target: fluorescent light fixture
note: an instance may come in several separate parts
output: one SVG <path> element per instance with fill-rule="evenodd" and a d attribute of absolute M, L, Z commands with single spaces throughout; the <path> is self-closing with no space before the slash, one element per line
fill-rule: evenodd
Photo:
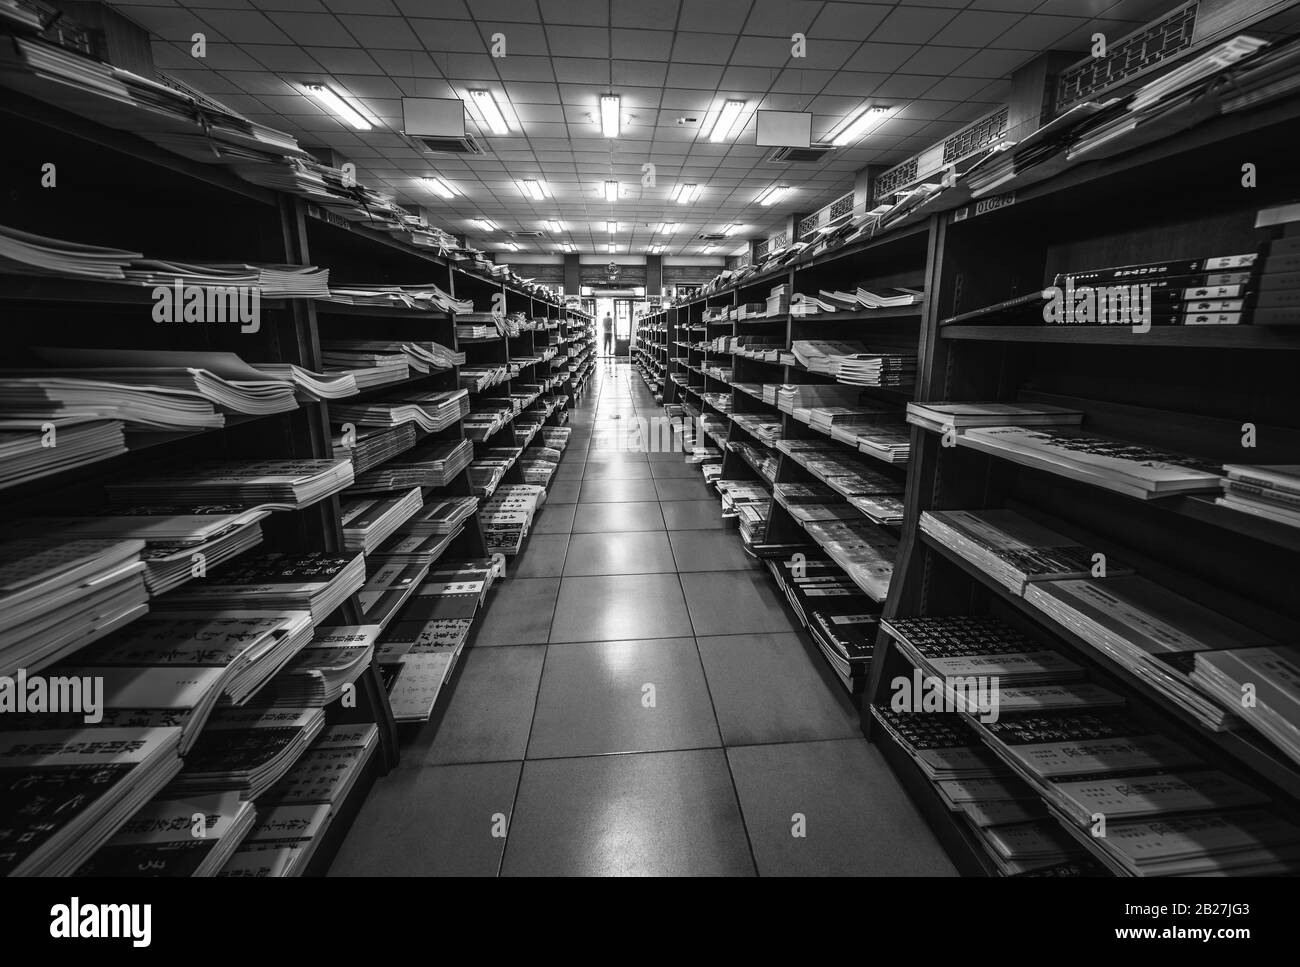
<path fill-rule="evenodd" d="M 576 251 L 575 247 L 571 242 L 562 243 L 562 250 L 566 253 L 572 253 Z"/>
<path fill-rule="evenodd" d="M 671 195 L 671 199 L 681 204 L 688 204 L 694 201 L 698 196 L 700 187 L 696 184 L 679 184 L 675 186 Z"/>
<path fill-rule="evenodd" d="M 656 255 L 662 253 L 665 247 L 663 244 L 655 244 L 649 246 L 647 250 L 649 254 Z"/>
<path fill-rule="evenodd" d="M 615 180 L 605 181 L 603 190 L 606 201 L 613 203 L 617 201 L 619 196 L 619 182 Z"/>
<path fill-rule="evenodd" d="M 449 199 L 455 196 L 456 192 L 449 184 L 440 177 L 434 176 L 428 176 L 419 178 L 422 185 L 429 191 L 445 199 Z"/>
<path fill-rule="evenodd" d="M 838 125 L 834 128 L 828 136 L 830 143 L 838 147 L 845 146 L 860 139 L 884 120 L 893 109 L 887 106 L 878 106 L 864 105 L 863 107 L 849 115 Z"/>
<path fill-rule="evenodd" d="M 763 206 L 769 206 L 779 202 L 785 198 L 791 191 L 791 187 L 784 185 L 772 185 L 763 191 L 757 198 L 758 203 Z"/>
<path fill-rule="evenodd" d="M 618 248 L 617 244 L 610 242 L 607 247 L 607 251 L 611 254 L 616 253 Z"/>
<path fill-rule="evenodd" d="M 668 234 L 675 233 L 679 227 L 677 223 L 670 223 L 666 222 L 659 225 L 659 232 Z"/>
<path fill-rule="evenodd" d="M 600 122 L 603 136 L 607 138 L 618 138 L 620 128 L 620 99 L 618 95 L 608 94 L 600 96 Z"/>
<path fill-rule="evenodd" d="M 547 229 L 554 233 L 565 231 L 565 225 L 562 221 L 556 220 L 548 220 L 545 223 Z"/>
<path fill-rule="evenodd" d="M 479 121 L 490 129 L 492 133 L 500 135 L 510 134 L 510 128 L 492 92 L 487 90 L 469 90 L 470 103 L 474 105 L 477 111 Z"/>
<path fill-rule="evenodd" d="M 470 221 L 481 229 L 489 232 L 498 230 L 497 224 L 489 219 L 483 218 L 471 219 Z"/>
<path fill-rule="evenodd" d="M 520 251 L 520 246 L 516 243 L 512 241 L 508 241 L 503 244 L 512 251 Z"/>
<path fill-rule="evenodd" d="M 713 251 L 716 246 L 712 243 L 708 243 L 703 246 L 702 252 L 707 254 Z"/>
<path fill-rule="evenodd" d="M 710 141 L 719 142 L 732 139 L 738 132 L 738 126 L 747 102 L 742 100 L 726 100 L 718 112 L 708 136 Z"/>
<path fill-rule="evenodd" d="M 614 221 L 607 221 L 606 226 L 607 232 L 611 234 L 617 232 L 618 228 L 618 223 Z"/>
<path fill-rule="evenodd" d="M 727 224 L 722 230 L 723 234 L 727 236 L 731 236 L 735 234 L 740 230 L 742 226 L 735 224 Z"/>
<path fill-rule="evenodd" d="M 350 104 L 340 95 L 324 84 L 303 84 L 303 90 L 318 101 L 338 118 L 357 130 L 368 131 L 373 128 L 372 123 L 359 111 Z"/>
<path fill-rule="evenodd" d="M 518 182 L 521 191 L 525 196 L 535 201 L 540 201 L 545 199 L 546 193 L 540 182 L 534 179 L 525 179 Z"/>

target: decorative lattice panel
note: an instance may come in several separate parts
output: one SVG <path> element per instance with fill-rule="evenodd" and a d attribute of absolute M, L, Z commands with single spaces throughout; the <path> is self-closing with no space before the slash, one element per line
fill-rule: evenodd
<path fill-rule="evenodd" d="M 919 157 L 914 157 L 905 161 L 883 173 L 876 179 L 873 197 L 878 198 L 894 193 L 917 177 L 919 166 Z"/>
<path fill-rule="evenodd" d="M 853 193 L 850 192 L 833 202 L 828 208 L 828 220 L 833 220 L 851 214 L 853 209 Z"/>
<path fill-rule="evenodd" d="M 1006 134 L 1009 112 L 1005 107 L 999 111 L 954 134 L 943 142 L 943 164 L 952 164 L 972 153 L 999 141 Z"/>
<path fill-rule="evenodd" d="M 1080 102 L 1094 98 L 1099 94 L 1128 80 L 1142 71 L 1176 55 L 1192 45 L 1198 3 L 1193 0 L 1148 25 L 1108 45 L 1106 56 L 1098 58 L 1090 57 L 1068 68 L 1058 76 L 1055 109 L 1058 114 Z"/>

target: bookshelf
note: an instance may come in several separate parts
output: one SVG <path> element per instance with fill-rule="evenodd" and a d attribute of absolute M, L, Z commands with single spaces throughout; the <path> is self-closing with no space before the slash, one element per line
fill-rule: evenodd
<path fill-rule="evenodd" d="M 728 418 L 727 444 L 764 445 L 735 418 L 749 413 L 779 418 L 784 439 L 829 439 L 740 384 L 828 382 L 805 369 L 736 353 L 724 358 L 698 345 L 706 336 L 764 334 L 787 350 L 798 339 L 841 338 L 863 341 L 871 350 L 917 353 L 918 370 L 913 390 L 867 389 L 864 394 L 902 409 L 908 401 L 994 401 L 1048 404 L 1081 410 L 1089 434 L 1185 453 L 1213 463 L 1296 463 L 1300 440 L 1294 361 L 1300 329 L 1283 326 L 1157 326 L 1142 334 L 1125 327 L 947 322 L 953 316 L 1047 286 L 1058 271 L 1258 250 L 1272 232 L 1253 227 L 1258 209 L 1295 200 L 1284 145 L 1295 142 L 1299 106 L 1294 99 L 1246 114 L 1211 119 L 1130 151 L 1044 173 L 977 211 L 959 188 L 936 212 L 828 251 L 796 256 L 788 265 L 758 270 L 662 310 L 665 402 Z M 930 510 L 1007 508 L 1136 568 L 1137 574 L 1283 643 L 1294 643 L 1297 612 L 1291 578 L 1300 571 L 1300 531 L 1220 506 L 1204 492 L 1143 500 L 1051 472 L 1027 460 L 944 444 L 941 434 L 910 426 L 910 460 L 899 465 L 863 459 L 897 481 L 903 496 L 903 523 L 878 526 L 896 536 L 899 548 L 881 617 L 991 615 L 1084 667 L 1088 680 L 1121 695 L 1132 718 L 1192 751 L 1205 763 L 1264 791 L 1281 817 L 1294 821 L 1300 810 L 1300 766 L 1251 727 L 1215 731 L 1142 677 L 994 580 L 945 544 L 921 532 L 921 514 Z M 906 749 L 870 713 L 871 704 L 889 705 L 891 680 L 914 670 L 892 637 L 880 631 L 861 698 L 862 730 L 878 747 L 963 874 L 1001 875 L 978 831 L 948 804 Z M 705 323 L 707 310 L 761 301 L 781 283 L 792 293 L 861 286 L 901 286 L 925 290 L 920 306 L 807 317 L 771 312 L 761 318 Z M 779 452 L 772 480 L 728 445 L 720 479 L 750 480 L 764 487 L 817 480 L 800 459 Z M 749 550 L 776 561 L 809 544 L 808 533 L 773 499 L 765 533 Z M 1059 812 L 1048 811 L 1098 873 L 1128 874 L 1086 829 Z M 1242 160 L 1273 174 L 1256 188 L 1241 187 Z M 730 392 L 729 412 L 700 395 L 713 391 Z M 657 319 L 646 317 L 641 340 L 652 347 Z M 1243 423 L 1255 427 L 1256 446 L 1242 448 Z M 652 387 L 654 349 L 645 350 L 643 372 Z M 728 369 L 726 381 L 706 372 L 714 362 Z"/>
<path fill-rule="evenodd" d="M 7 90 L 0 111 L 14 140 L 1 165 L 11 187 L 4 223 L 26 231 L 183 261 L 315 265 L 330 269 L 332 283 L 433 284 L 486 310 L 493 292 L 505 293 L 507 310 L 552 325 L 480 345 L 458 344 L 454 314 L 336 303 L 305 298 L 268 298 L 262 302 L 260 328 L 244 334 L 237 325 L 158 324 L 152 320 L 150 287 L 0 273 L 0 300 L 11 335 L 10 366 L 30 365 L 32 346 L 220 351 L 261 363 L 291 363 L 320 372 L 322 341 L 346 336 L 433 341 L 469 353 L 469 360 L 530 355 L 554 334 L 573 347 L 553 387 L 523 409 L 539 415 L 546 406 L 541 396 L 568 394 L 568 404 L 551 407 L 544 423 L 557 426 L 584 391 L 591 366 L 590 318 L 546 296 L 461 267 L 453 258 L 338 217 L 303 198 L 253 185 L 220 166 L 189 161 L 136 136 Z M 331 458 L 338 422 L 330 417 L 330 402 L 299 398 L 293 411 L 265 415 L 229 414 L 221 429 L 127 434 L 127 452 L 0 491 L 0 516 L 13 522 L 48 515 L 91 514 L 104 506 L 104 485 L 167 462 L 219 458 Z M 399 756 L 398 733 L 378 663 L 373 659 L 356 680 L 355 708 L 336 701 L 326 708 L 326 725 L 374 723 L 379 745 L 320 833 L 306 874 L 323 873 L 377 776 L 396 766 Z M 295 511 L 279 511 L 262 521 L 263 541 L 255 551 L 344 553 L 339 494 Z M 454 390 L 460 381 L 457 366 L 360 391 L 348 403 L 411 390 Z M 446 559 L 488 556 L 477 513 L 443 555 Z M 446 487 L 425 489 L 425 499 L 472 494 L 468 471 L 462 470 Z M 325 622 L 360 624 L 363 612 L 355 592 Z M 57 188 L 40 187 L 41 164 L 57 163 Z M 458 421 L 425 439 L 460 440 L 465 432 Z M 514 381 L 535 382 L 532 363 Z M 510 381 L 491 390 L 509 395 Z"/>

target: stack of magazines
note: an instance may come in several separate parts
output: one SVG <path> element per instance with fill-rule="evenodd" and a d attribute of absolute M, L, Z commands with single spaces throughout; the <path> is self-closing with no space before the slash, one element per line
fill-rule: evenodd
<path fill-rule="evenodd" d="M 187 796 L 164 791 L 141 808 L 75 872 L 80 877 L 214 877 L 229 860 L 254 824 L 255 814 L 254 804 L 232 791 Z"/>
<path fill-rule="evenodd" d="M 18 805 L 0 819 L 0 837 L 7 845 L 0 857 L 0 873 L 11 876 L 68 876 L 80 867 L 135 813 L 151 800 L 180 770 L 182 762 L 178 754 L 180 728 L 91 728 L 68 730 L 0 732 L 0 781 L 19 795 Z"/>
<path fill-rule="evenodd" d="M 145 566 L 140 558 L 146 546 L 141 539 L 74 539 L 55 544 L 44 538 L 24 538 L 0 543 L 0 675 L 10 676 L 20 669 L 33 672 L 139 618 L 148 610 L 148 592 L 144 582 Z"/>
<path fill-rule="evenodd" d="M 332 439 L 334 458 L 351 460 L 354 476 L 358 477 L 366 471 L 413 447 L 416 441 L 415 424 L 407 422 L 393 427 L 355 430 L 350 434 L 336 432 Z"/>
<path fill-rule="evenodd" d="M 1193 684 L 1240 717 L 1272 742 L 1294 762 L 1300 763 L 1300 650 L 1293 645 L 1273 645 L 1252 647 L 1244 645 L 1220 650 L 1196 651 L 1190 678 Z M 1252 704 L 1242 700 L 1246 694 L 1253 695 Z"/>
<path fill-rule="evenodd" d="M 1226 465 L 1222 468 L 1226 476 L 1220 480 L 1224 494 L 1215 500 L 1218 505 L 1293 527 L 1300 527 L 1300 465 Z"/>
<path fill-rule="evenodd" d="M 405 380 L 410 376 L 407 354 L 401 352 L 334 350 L 321 353 L 327 376 L 335 378 L 351 377 L 360 392 L 377 386 Z"/>
<path fill-rule="evenodd" d="M 469 414 L 468 393 L 462 389 L 453 391 L 418 391 L 380 400 L 343 404 L 332 408 L 331 416 L 338 421 L 375 426 L 393 426 L 406 422 L 413 422 L 420 431 L 435 432 L 445 429 Z"/>
<path fill-rule="evenodd" d="M 152 471 L 148 476 L 105 485 L 106 493 L 114 507 L 128 507 L 138 504 L 161 503 L 197 504 L 202 503 L 234 504 L 245 507 L 265 506 L 271 509 L 296 510 L 314 503 L 351 485 L 354 480 L 350 461 L 337 459 L 303 460 L 216 460 L 182 464 Z"/>
<path fill-rule="evenodd" d="M 0 418 L 0 488 L 17 486 L 57 473 L 98 462 L 127 452 L 123 423 L 119 420 L 84 417 L 66 417 L 49 420 L 34 418 Z"/>
<path fill-rule="evenodd" d="M 106 280 L 121 280 L 125 278 L 125 268 L 132 261 L 143 257 L 141 253 L 71 242 L 25 232 L 9 226 L 0 225 L 0 271 L 25 275 L 43 275 Z"/>
<path fill-rule="evenodd" d="M 96 678 L 104 681 L 103 724 L 116 727 L 179 726 L 182 730 L 179 753 L 186 755 L 217 705 L 243 705 L 312 638 L 312 617 L 305 611 L 268 612 L 225 610 L 152 614 L 81 652 L 58 666 L 59 675 Z"/>
<path fill-rule="evenodd" d="M 808 534 L 849 576 L 874 601 L 883 601 L 887 595 L 897 553 L 897 539 L 868 521 L 858 520 L 834 520 L 809 522 L 804 525 Z"/>
<path fill-rule="evenodd" d="M 463 470 L 468 466 L 473 457 L 473 445 L 467 440 L 451 441 L 432 441 L 413 449 L 403 456 L 362 474 L 350 490 L 357 494 L 368 494 L 415 487 L 429 488 L 446 486 Z"/>
<path fill-rule="evenodd" d="M 333 703 L 344 693 L 346 686 L 354 683 L 369 666 L 374 654 L 375 643 L 382 629 L 377 625 L 341 625 L 317 627 L 312 641 L 290 660 L 267 686 L 268 697 L 274 706 L 294 708 L 323 708 Z"/>
<path fill-rule="evenodd" d="M 428 341 L 396 341 L 352 338 L 326 340 L 322 346 L 326 359 L 333 361 L 346 358 L 363 358 L 370 354 L 379 357 L 402 354 L 409 368 L 421 374 L 448 370 L 465 362 L 465 353 L 451 350 L 436 342 Z"/>
<path fill-rule="evenodd" d="M 1091 577 L 1095 565 L 1095 551 L 1009 510 L 991 509 L 978 511 L 926 511 L 921 514 L 920 529 L 937 544 L 950 549 L 1016 596 L 1023 595 L 1032 582 Z M 1105 573 L 1109 576 L 1131 575 L 1132 569 L 1113 559 L 1106 558 Z"/>
<path fill-rule="evenodd" d="M 345 550 L 369 555 L 401 526 L 420 510 L 422 503 L 422 495 L 418 486 L 407 490 L 394 492 L 376 497 L 352 497 L 344 500 L 341 505 L 343 544 Z"/>
<path fill-rule="evenodd" d="M 1083 412 L 1044 404 L 1017 404 L 994 402 L 932 402 L 932 403 L 907 403 L 906 421 L 940 433 L 950 428 L 959 433 L 973 427 L 1003 427 L 1011 425 L 1023 427 L 1054 426 L 1077 426 L 1083 422 Z"/>
<path fill-rule="evenodd" d="M 244 799 L 255 799 L 283 777 L 321 731 L 325 720 L 324 709 L 243 708 L 220 710 L 213 714 L 199 739 L 184 761 L 184 768 L 174 782 L 173 791 L 189 794 L 204 792 L 237 791 Z"/>
<path fill-rule="evenodd" d="M 356 394 L 359 390 L 356 378 L 351 372 L 337 371 L 330 373 L 318 373 L 290 363 L 253 363 L 253 367 L 262 373 L 293 385 L 300 400 L 311 401 L 345 398 Z"/>
<path fill-rule="evenodd" d="M 235 562 L 220 569 L 200 584 L 178 591 L 158 600 L 156 607 L 171 611 L 206 609 L 305 610 L 311 612 L 313 623 L 321 623 L 346 599 L 361 588 L 365 579 L 365 556 L 341 557 L 318 552 L 298 554 L 270 553 Z"/>

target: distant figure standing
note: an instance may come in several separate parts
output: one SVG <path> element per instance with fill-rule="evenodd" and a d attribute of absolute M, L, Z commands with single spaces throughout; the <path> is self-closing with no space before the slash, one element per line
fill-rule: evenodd
<path fill-rule="evenodd" d="M 603 342 L 603 354 L 607 356 L 613 356 L 614 338 L 614 321 L 611 315 L 607 313 L 602 320 Z"/>

